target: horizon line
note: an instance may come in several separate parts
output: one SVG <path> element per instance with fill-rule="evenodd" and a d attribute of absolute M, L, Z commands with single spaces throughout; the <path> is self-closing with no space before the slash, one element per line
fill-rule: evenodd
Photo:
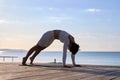
<path fill-rule="evenodd" d="M 29 50 L 23 49 L 13 49 L 3 48 L 1 49 L 0 50 L 1 51 L 27 51 Z M 88 50 L 81 50 L 77 52 L 120 52 L 120 51 L 103 51 L 91 50 L 86 51 Z M 44 50 L 41 52 L 64 52 L 62 51 L 58 51 L 60 50 L 56 51 L 52 50 L 54 51 L 48 51 Z"/>

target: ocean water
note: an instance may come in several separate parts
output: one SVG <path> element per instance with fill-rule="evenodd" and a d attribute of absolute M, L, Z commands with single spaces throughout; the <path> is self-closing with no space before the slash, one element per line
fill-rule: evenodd
<path fill-rule="evenodd" d="M 101 65 L 116 66 L 120 66 L 120 52 L 78 52 L 76 55 L 76 59 L 75 59 L 77 64 L 88 65 Z M 62 52 L 42 52 L 36 57 L 34 62 L 35 62 L 45 63 L 54 62 L 54 59 L 56 59 L 56 62 L 60 62 L 61 64 L 62 60 L 62 54 L 63 56 Z M 15 62 L 21 62 L 23 57 L 27 54 L 27 51 L 0 51 L 0 56 L 16 56 L 19 58 L 15 58 L 14 61 Z M 67 58 L 66 63 L 68 64 L 72 64 L 72 62 L 71 57 L 69 51 L 67 54 Z M 10 58 L 6 58 L 4 62 L 12 62 L 12 59 Z M 3 62 L 3 58 L 0 58 L 0 62 Z M 28 61 L 26 62 L 29 62 L 29 58 Z"/>

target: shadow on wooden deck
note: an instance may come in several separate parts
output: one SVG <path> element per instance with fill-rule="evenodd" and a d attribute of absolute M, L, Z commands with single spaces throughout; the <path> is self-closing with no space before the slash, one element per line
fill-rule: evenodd
<path fill-rule="evenodd" d="M 45 64 L 41 64 L 27 65 L 27 66 L 31 67 L 35 67 L 39 68 L 44 67 L 49 70 L 61 70 L 69 72 L 82 73 L 92 74 L 97 75 L 111 76 L 120 77 L 120 67 L 118 66 L 105 66 L 91 65 L 82 65 L 81 67 L 77 67 L 65 68 L 61 65 L 63 64 L 52 63 L 48 64 L 49 63 Z"/>

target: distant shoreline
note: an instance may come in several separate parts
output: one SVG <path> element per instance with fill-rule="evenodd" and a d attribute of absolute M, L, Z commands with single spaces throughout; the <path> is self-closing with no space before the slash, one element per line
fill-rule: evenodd
<path fill-rule="evenodd" d="M 21 49 L 0 49 L 0 51 L 23 51 L 27 52 L 29 50 Z M 105 53 L 110 52 L 120 52 L 120 51 L 78 51 L 81 52 L 99 52 L 97 53 L 102 52 L 107 52 Z M 64 52 L 62 51 L 41 51 L 44 52 Z"/>
<path fill-rule="evenodd" d="M 26 51 L 28 50 L 20 49 L 0 49 L 0 51 Z"/>

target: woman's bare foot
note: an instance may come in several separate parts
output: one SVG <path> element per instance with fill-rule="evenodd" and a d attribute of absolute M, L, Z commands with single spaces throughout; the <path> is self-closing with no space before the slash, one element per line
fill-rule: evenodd
<path fill-rule="evenodd" d="M 31 66 L 33 63 L 33 59 L 34 58 L 30 57 L 30 62 Z"/>
<path fill-rule="evenodd" d="M 22 65 L 26 65 L 26 61 L 27 61 L 26 57 L 23 57 Z"/>
<path fill-rule="evenodd" d="M 73 68 L 70 66 L 65 65 L 62 67 L 67 68 Z"/>
<path fill-rule="evenodd" d="M 75 67 L 80 67 L 82 66 L 77 64 L 75 65 L 73 66 Z"/>

